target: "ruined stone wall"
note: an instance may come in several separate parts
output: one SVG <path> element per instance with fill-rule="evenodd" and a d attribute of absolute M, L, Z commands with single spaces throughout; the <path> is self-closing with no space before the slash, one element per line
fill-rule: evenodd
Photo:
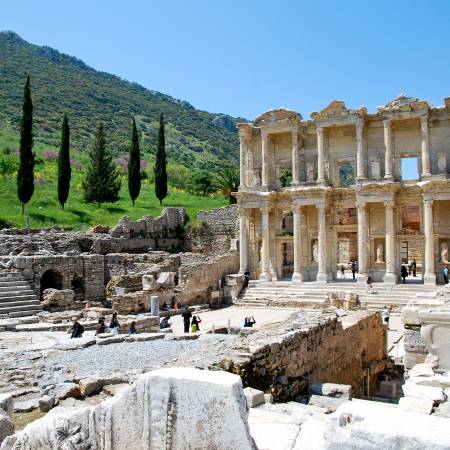
<path fill-rule="evenodd" d="M 363 392 L 363 381 L 369 369 L 372 386 L 377 374 L 386 367 L 383 361 L 385 357 L 384 330 L 379 314 L 359 311 L 339 319 L 319 313 L 304 313 L 295 314 L 285 323 L 268 326 L 244 339 L 238 347 L 240 351 L 221 363 L 221 367 L 240 375 L 246 385 L 272 393 L 275 399 L 280 400 L 292 399 L 305 392 L 309 384 L 325 382 L 351 385 L 355 396 L 361 396 Z"/>
<path fill-rule="evenodd" d="M 237 204 L 227 206 L 206 211 L 199 211 L 197 215 L 197 221 L 206 223 L 211 232 L 215 234 L 225 234 L 227 235 L 232 234 L 234 235 L 238 233 L 239 229 L 239 214 Z"/>

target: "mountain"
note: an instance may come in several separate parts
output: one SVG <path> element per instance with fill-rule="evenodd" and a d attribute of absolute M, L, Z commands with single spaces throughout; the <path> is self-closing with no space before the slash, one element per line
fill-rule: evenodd
<path fill-rule="evenodd" d="M 26 75 L 30 74 L 34 114 L 35 139 L 51 146 L 59 146 L 60 129 L 63 113 L 67 112 L 71 128 L 71 139 L 73 146 L 82 152 L 93 143 L 93 135 L 99 121 L 103 122 L 106 128 L 108 145 L 115 155 L 127 152 L 130 139 L 132 115 L 136 119 L 141 138 L 141 149 L 151 160 L 156 150 L 156 139 L 159 115 L 163 111 L 166 121 L 166 145 L 168 160 L 188 167 L 214 170 L 238 162 L 239 141 L 235 124 L 246 119 L 232 117 L 224 114 L 215 114 L 197 110 L 187 102 L 181 101 L 110 74 L 93 69 L 77 58 L 63 54 L 49 47 L 30 44 L 12 31 L 0 32 L 0 124 L 18 131 L 20 126 L 22 95 Z"/>

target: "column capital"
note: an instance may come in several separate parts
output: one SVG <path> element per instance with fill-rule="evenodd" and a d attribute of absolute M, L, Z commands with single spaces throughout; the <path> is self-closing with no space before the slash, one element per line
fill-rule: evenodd
<path fill-rule="evenodd" d="M 317 210 L 322 211 L 320 212 L 325 211 L 326 207 L 326 204 L 324 203 L 320 203 L 316 204 L 316 206 Z"/>
<path fill-rule="evenodd" d="M 359 209 L 365 209 L 366 205 L 366 202 L 361 200 L 359 200 L 355 202 L 355 206 Z"/>
<path fill-rule="evenodd" d="M 318 135 L 323 136 L 324 127 L 322 126 L 318 126 L 316 127 L 317 133 Z"/>
<path fill-rule="evenodd" d="M 430 198 L 425 198 L 423 199 L 424 203 L 424 206 L 429 207 L 431 207 L 433 204 L 434 200 Z"/>
<path fill-rule="evenodd" d="M 391 119 L 389 119 L 385 118 L 384 120 L 383 118 L 383 122 L 384 128 L 388 128 L 389 130 L 391 123 Z"/>
<path fill-rule="evenodd" d="M 245 217 L 247 216 L 248 212 L 248 208 L 245 208 L 241 206 L 240 208 L 239 206 L 239 215 Z"/>
<path fill-rule="evenodd" d="M 420 120 L 422 125 L 427 124 L 428 124 L 428 114 L 425 114 L 420 116 Z"/>
<path fill-rule="evenodd" d="M 385 208 L 388 209 L 393 209 L 394 207 L 394 201 L 392 200 L 388 200 L 390 201 L 385 201 L 384 204 Z"/>
<path fill-rule="evenodd" d="M 292 207 L 292 211 L 295 213 L 301 213 L 302 205 L 294 204 Z"/>
<path fill-rule="evenodd" d="M 270 209 L 272 209 L 268 206 L 262 206 L 261 208 L 260 206 L 260 211 L 263 213 L 268 214 L 270 213 Z"/>
<path fill-rule="evenodd" d="M 299 127 L 296 123 L 295 125 L 292 125 L 291 129 L 291 133 L 294 134 L 298 134 L 299 132 Z"/>

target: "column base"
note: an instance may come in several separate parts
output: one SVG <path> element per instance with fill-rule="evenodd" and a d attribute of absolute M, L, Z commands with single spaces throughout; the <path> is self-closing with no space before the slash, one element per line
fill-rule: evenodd
<path fill-rule="evenodd" d="M 385 174 L 384 179 L 386 181 L 391 181 L 391 182 L 393 181 L 393 177 L 391 175 L 387 175 L 387 177 Z"/>
<path fill-rule="evenodd" d="M 383 280 L 384 284 L 394 285 L 397 284 L 397 277 L 395 273 L 385 273 Z"/>
<path fill-rule="evenodd" d="M 268 282 L 271 281 L 271 276 L 269 272 L 262 272 L 259 277 L 259 280 L 264 282 Z"/>
<path fill-rule="evenodd" d="M 295 283 L 299 283 L 303 282 L 303 275 L 301 273 L 295 272 L 294 272 L 292 276 L 292 277 L 291 281 Z"/>
<path fill-rule="evenodd" d="M 425 273 L 424 276 L 423 281 L 424 279 L 424 285 L 428 285 L 435 286 L 436 284 L 436 274 L 434 273 Z"/>
<path fill-rule="evenodd" d="M 328 277 L 326 273 L 321 273 L 319 272 L 316 279 L 317 283 L 322 283 L 324 284 L 328 282 Z"/>
<path fill-rule="evenodd" d="M 357 273 L 356 276 L 357 284 L 366 284 L 368 277 L 368 275 L 367 274 Z"/>

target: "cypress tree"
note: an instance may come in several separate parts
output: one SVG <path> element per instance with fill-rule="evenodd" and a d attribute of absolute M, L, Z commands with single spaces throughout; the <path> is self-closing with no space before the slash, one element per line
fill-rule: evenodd
<path fill-rule="evenodd" d="M 32 123 L 33 106 L 32 103 L 30 87 L 30 79 L 28 75 L 27 77 L 24 89 L 23 104 L 20 139 L 20 158 L 19 167 L 17 175 L 17 179 L 18 197 L 22 206 L 22 215 L 24 212 L 25 204 L 28 203 L 32 196 L 34 191 L 34 175 L 35 155 L 32 150 L 33 146 Z"/>
<path fill-rule="evenodd" d="M 140 156 L 139 139 L 135 121 L 133 117 L 132 129 L 131 144 L 129 152 L 128 169 L 128 188 L 132 203 L 134 208 L 135 201 L 139 195 L 141 186 L 140 169 Z"/>
<path fill-rule="evenodd" d="M 70 140 L 70 130 L 66 113 L 64 115 L 62 125 L 61 138 L 61 142 L 58 160 L 58 200 L 63 210 L 69 194 L 70 186 L 71 172 L 69 148 Z"/>
<path fill-rule="evenodd" d="M 110 153 L 106 147 L 106 142 L 104 128 L 100 122 L 95 138 L 95 143 L 89 154 L 90 162 L 88 166 L 86 176 L 83 182 L 84 197 L 87 202 L 96 202 L 100 208 L 102 202 L 116 202 L 119 198 L 119 194 L 121 183 L 119 173 Z"/>
<path fill-rule="evenodd" d="M 164 123 L 163 112 L 160 116 L 159 126 L 159 130 L 157 144 L 157 150 L 155 164 L 154 168 L 155 180 L 155 193 L 161 204 L 163 200 L 167 195 L 167 180 L 166 163 L 165 142 Z"/>

